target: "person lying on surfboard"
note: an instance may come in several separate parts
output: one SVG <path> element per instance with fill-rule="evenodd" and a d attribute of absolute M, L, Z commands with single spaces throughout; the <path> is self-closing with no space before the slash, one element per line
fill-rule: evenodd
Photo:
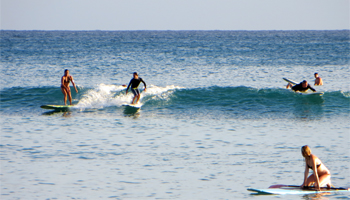
<path fill-rule="evenodd" d="M 287 89 L 291 87 L 291 89 L 295 91 L 295 92 L 297 91 L 304 92 L 308 90 L 309 89 L 310 89 L 314 92 L 316 92 L 316 90 L 310 86 L 306 80 L 305 80 L 300 83 L 294 86 L 290 83 L 288 83 L 288 85 L 286 87 Z"/>
<path fill-rule="evenodd" d="M 330 172 L 327 168 L 321 161 L 318 157 L 312 154 L 311 153 L 311 149 L 306 145 L 301 148 L 301 151 L 302 155 L 305 159 L 305 164 L 304 181 L 301 187 L 308 187 L 312 185 L 318 190 L 320 190 L 320 187 L 324 187 L 327 186 L 327 188 L 331 188 L 331 176 Z M 309 169 L 312 169 L 314 173 L 308 177 Z"/>
<path fill-rule="evenodd" d="M 315 81 L 314 85 L 316 86 L 320 86 L 323 85 L 323 81 L 321 77 L 320 78 L 317 72 L 313 75 L 315 76 Z"/>
<path fill-rule="evenodd" d="M 139 102 L 140 96 L 140 92 L 138 88 L 138 87 L 141 82 L 143 83 L 145 88 L 144 89 L 145 93 L 146 91 L 146 84 L 143 80 L 142 78 L 139 78 L 137 72 L 135 72 L 133 73 L 133 77 L 130 81 L 128 86 L 126 90 L 126 95 L 128 92 L 128 90 L 131 85 L 131 91 L 133 92 L 134 96 L 132 101 L 131 104 L 134 104 L 135 99 L 137 99 L 135 104 L 137 104 Z"/>
<path fill-rule="evenodd" d="M 78 91 L 76 87 L 75 83 L 72 76 L 70 74 L 69 76 L 69 71 L 67 68 L 64 72 L 64 76 L 62 76 L 61 81 L 61 90 L 64 95 L 64 105 L 66 105 L 67 96 L 68 94 L 70 105 L 72 105 L 72 98 L 70 89 L 69 84 L 71 81 L 75 89 L 76 93 L 78 93 Z"/>

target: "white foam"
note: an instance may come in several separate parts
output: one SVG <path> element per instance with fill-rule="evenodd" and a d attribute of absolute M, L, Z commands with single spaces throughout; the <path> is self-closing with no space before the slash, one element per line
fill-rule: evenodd
<path fill-rule="evenodd" d="M 101 85 L 97 85 L 94 89 L 88 90 L 89 91 L 85 94 L 84 94 L 82 99 L 77 103 L 77 107 L 79 108 L 83 108 L 87 109 L 92 108 L 102 108 L 106 106 L 116 104 L 112 102 L 114 94 L 126 88 L 122 86 L 112 85 L 99 84 Z"/>
<path fill-rule="evenodd" d="M 115 106 L 119 107 L 126 103 L 130 103 L 133 99 L 133 95 L 130 90 L 127 95 L 124 90 L 127 89 L 123 86 L 111 85 L 99 84 L 94 89 L 88 90 L 86 94 L 84 94 L 82 99 L 78 102 L 76 107 L 79 109 L 101 109 L 107 107 Z M 145 92 L 141 93 L 140 101 L 142 102 L 142 99 L 147 96 L 152 96 L 152 98 L 156 98 L 167 99 L 172 92 L 176 89 L 181 89 L 182 87 L 172 85 L 164 87 L 160 87 L 152 85 L 150 85 Z"/>

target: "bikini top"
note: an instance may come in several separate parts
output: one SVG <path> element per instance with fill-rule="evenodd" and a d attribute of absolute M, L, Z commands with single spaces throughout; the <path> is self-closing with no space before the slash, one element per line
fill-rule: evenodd
<path fill-rule="evenodd" d="M 312 167 L 308 165 L 307 165 L 309 169 L 312 169 Z M 318 168 L 319 168 L 321 164 L 321 163 L 316 166 Z"/>
<path fill-rule="evenodd" d="M 68 76 L 67 79 L 64 80 L 65 83 L 69 83 L 71 80 L 71 76 Z"/>

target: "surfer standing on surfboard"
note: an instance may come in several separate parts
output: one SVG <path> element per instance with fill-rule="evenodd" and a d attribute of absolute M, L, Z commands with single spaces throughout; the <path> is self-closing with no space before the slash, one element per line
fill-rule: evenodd
<path fill-rule="evenodd" d="M 72 76 L 70 75 L 69 74 L 69 70 L 67 69 L 65 69 L 64 74 L 61 79 L 61 88 L 62 92 L 64 95 L 64 105 L 66 105 L 67 96 L 68 94 L 70 105 L 72 105 L 72 98 L 70 89 L 69 84 L 71 81 L 75 89 L 76 93 L 78 93 L 78 91 L 75 84 Z"/>
<path fill-rule="evenodd" d="M 288 85 L 286 87 L 287 89 L 291 87 L 292 90 L 297 91 L 304 92 L 308 90 L 309 89 L 310 89 L 314 92 L 316 92 L 316 90 L 310 86 L 306 80 L 304 80 L 304 81 L 294 86 L 290 83 L 288 83 Z"/>
<path fill-rule="evenodd" d="M 143 83 L 145 88 L 144 89 L 145 93 L 146 91 L 146 84 L 143 80 L 142 78 L 139 78 L 137 72 L 134 72 L 133 75 L 133 77 L 130 82 L 126 90 L 126 95 L 128 92 L 128 90 L 131 85 L 131 91 L 133 92 L 134 96 L 132 101 L 131 104 L 134 104 L 135 99 L 137 99 L 135 104 L 137 104 L 139 102 L 140 96 L 140 92 L 138 88 L 138 87 L 141 82 Z"/>
<path fill-rule="evenodd" d="M 320 78 L 317 72 L 313 75 L 315 76 L 315 81 L 314 85 L 316 86 L 320 86 L 323 85 L 323 81 L 321 77 Z"/>
<path fill-rule="evenodd" d="M 331 188 L 331 176 L 330 172 L 327 168 L 321 161 L 318 157 L 312 154 L 311 153 L 311 149 L 306 145 L 301 148 L 301 152 L 303 156 L 305 159 L 305 164 L 304 181 L 301 187 L 308 187 L 314 184 L 314 187 L 318 190 L 320 190 L 320 186 L 321 187 L 327 186 L 327 188 Z M 308 177 L 309 169 L 312 169 L 314 173 Z"/>

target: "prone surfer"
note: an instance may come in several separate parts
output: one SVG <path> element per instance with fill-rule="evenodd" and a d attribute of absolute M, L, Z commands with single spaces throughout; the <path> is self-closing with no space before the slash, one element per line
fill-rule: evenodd
<path fill-rule="evenodd" d="M 64 105 L 66 105 L 67 96 L 68 94 L 70 105 L 72 105 L 72 98 L 70 89 L 69 84 L 71 81 L 75 89 L 76 93 L 78 93 L 78 91 L 76 87 L 75 83 L 72 76 L 70 75 L 69 74 L 69 70 L 67 69 L 65 69 L 64 74 L 61 79 L 61 90 L 64 95 Z"/>
<path fill-rule="evenodd" d="M 287 89 L 291 87 L 292 90 L 297 91 L 304 92 L 308 90 L 309 89 L 310 89 L 314 92 L 316 92 L 316 90 L 310 86 L 306 80 L 305 80 L 300 83 L 294 86 L 290 83 L 288 83 L 288 85 L 286 87 Z"/>
<path fill-rule="evenodd" d="M 126 90 L 126 95 L 128 92 L 128 90 L 131 85 L 131 91 L 133 92 L 134 96 L 132 101 L 131 104 L 134 104 L 135 99 L 137 99 L 135 104 L 137 104 L 139 102 L 140 96 L 140 92 L 138 88 L 138 87 L 141 82 L 143 83 L 145 88 L 144 87 L 144 91 L 146 91 L 146 84 L 143 80 L 142 78 L 139 78 L 137 72 L 135 72 L 133 73 L 133 77 L 130 81 L 128 86 Z"/>
<path fill-rule="evenodd" d="M 323 81 L 321 77 L 320 78 L 317 72 L 313 75 L 315 76 L 315 81 L 314 85 L 316 86 L 320 86 L 323 85 Z"/>
<path fill-rule="evenodd" d="M 302 185 L 301 186 L 302 188 L 311 186 L 312 184 L 318 190 L 320 190 L 320 187 L 324 187 L 327 186 L 327 188 L 331 188 L 331 176 L 330 172 L 327 168 L 321 161 L 318 157 L 312 154 L 311 153 L 311 149 L 306 145 L 301 148 L 301 151 L 302 155 L 305 159 L 305 164 L 304 181 Z M 314 173 L 308 177 L 309 169 L 312 169 Z"/>

